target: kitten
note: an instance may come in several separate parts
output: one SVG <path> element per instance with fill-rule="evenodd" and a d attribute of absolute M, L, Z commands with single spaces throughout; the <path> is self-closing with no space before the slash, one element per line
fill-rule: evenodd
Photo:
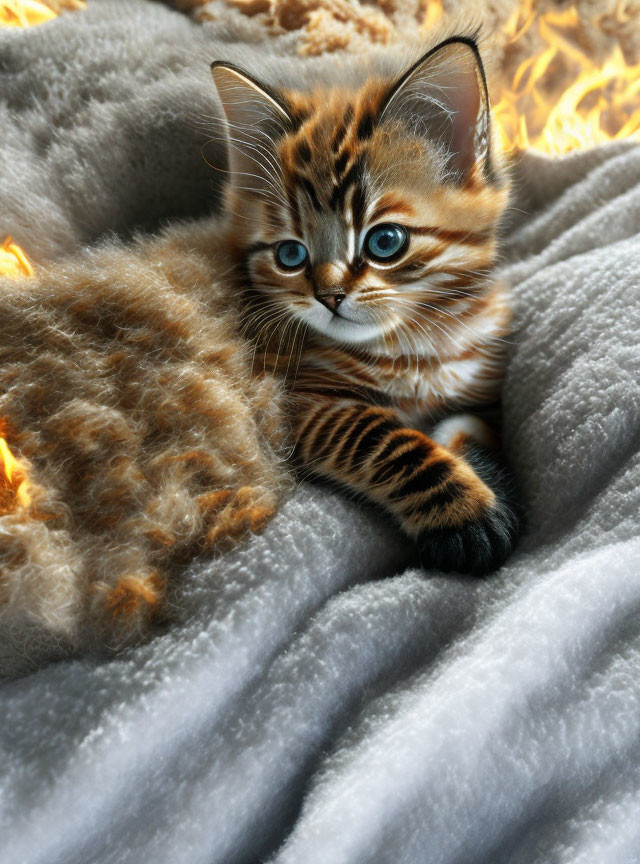
<path fill-rule="evenodd" d="M 508 196 L 508 180 L 491 144 L 489 104 L 480 56 L 473 40 L 461 37 L 443 41 L 400 76 L 364 74 L 359 87 L 269 88 L 227 62 L 213 63 L 213 75 L 228 125 L 230 179 L 225 217 L 169 227 L 157 238 L 139 238 L 128 247 L 114 241 L 18 282 L 3 281 L 0 299 L 0 433 L 27 466 L 29 503 L 4 490 L 0 537 L 0 618 L 26 645 L 29 626 L 75 649 L 133 642 L 165 611 L 169 573 L 205 547 L 224 549 L 274 514 L 288 483 L 282 460 L 292 432 L 299 469 L 333 481 L 385 509 L 417 544 L 425 563 L 447 570 L 486 572 L 500 565 L 513 545 L 517 522 L 504 472 L 490 449 L 496 440 L 484 422 L 468 415 L 446 416 L 469 405 L 490 405 L 498 395 L 511 307 L 505 288 L 491 279 L 497 225 Z M 430 436 L 421 431 L 425 420 L 437 423 Z"/>
<path fill-rule="evenodd" d="M 497 438 L 481 419 L 466 414 L 442 419 L 428 437 L 418 426 L 453 412 L 494 404 L 499 395 L 510 316 L 509 294 L 490 274 L 496 253 L 496 231 L 509 194 L 509 182 L 491 140 L 490 108 L 484 69 L 474 38 L 451 37 L 430 50 L 399 77 L 370 76 L 358 87 L 341 86 L 302 92 L 289 88 L 271 89 L 230 63 L 213 62 L 212 73 L 228 123 L 230 184 L 228 193 L 229 227 L 227 239 L 234 261 L 243 268 L 245 312 L 264 367 L 285 373 L 299 463 L 315 475 L 334 481 L 385 509 L 418 545 L 425 563 L 442 569 L 484 573 L 499 567 L 512 548 L 518 523 L 507 476 L 493 453 Z"/>

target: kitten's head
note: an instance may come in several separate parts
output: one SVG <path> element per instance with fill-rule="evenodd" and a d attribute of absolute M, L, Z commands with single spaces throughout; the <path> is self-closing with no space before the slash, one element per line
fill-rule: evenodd
<path fill-rule="evenodd" d="M 371 77 L 357 90 L 347 86 L 313 90 L 271 89 L 229 63 L 213 63 L 212 72 L 226 117 L 229 143 L 230 205 L 237 241 L 253 288 L 273 317 L 298 320 L 331 338 L 351 344 L 386 338 L 387 334 L 408 329 L 437 327 L 443 305 L 453 307 L 471 296 L 493 261 L 496 226 L 506 203 L 507 187 L 491 143 L 489 99 L 480 55 L 473 39 L 455 36 L 432 49 L 399 78 Z"/>

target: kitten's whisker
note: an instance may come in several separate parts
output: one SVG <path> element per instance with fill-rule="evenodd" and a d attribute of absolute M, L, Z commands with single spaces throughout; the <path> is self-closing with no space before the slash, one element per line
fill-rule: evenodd
<path fill-rule="evenodd" d="M 440 309 L 425 303 L 421 303 L 417 305 L 423 306 L 446 316 L 455 321 L 460 326 L 465 328 L 473 336 L 474 340 L 478 340 L 482 341 L 480 334 L 475 331 L 465 322 L 460 319 L 450 310 L 444 308 Z M 491 341 L 496 341 L 505 342 L 507 341 L 499 337 L 495 337 L 491 336 Z M 443 326 L 446 326 L 443 321 Z"/>
<path fill-rule="evenodd" d="M 274 180 L 269 174 L 264 174 L 260 175 L 244 171 L 233 171 L 228 168 L 224 168 L 214 165 L 208 161 L 202 152 L 208 143 L 217 140 L 216 138 L 210 138 L 201 149 L 201 153 L 203 158 L 212 169 L 233 176 L 241 176 L 252 177 L 261 181 L 273 192 L 275 201 L 286 206 L 286 200 L 283 189 Z M 269 159 L 257 159 L 250 153 L 246 153 L 246 148 L 237 145 L 244 144 L 238 139 L 233 138 L 223 139 L 218 140 L 227 140 L 229 145 L 239 152 L 243 153 L 255 164 L 260 168 L 264 168 L 266 162 L 271 171 L 279 175 L 281 183 L 284 183 L 281 173 L 276 165 Z M 249 149 L 256 149 L 255 145 L 249 145 Z M 251 188 L 251 191 L 267 191 Z M 234 188 L 239 188 L 234 183 Z"/>
<path fill-rule="evenodd" d="M 283 343 L 286 345 L 286 341 L 288 336 L 289 330 L 295 323 L 295 319 L 288 316 L 284 326 L 280 331 L 280 339 L 278 345 L 274 367 L 277 373 L 278 369 L 278 362 L 282 351 Z M 286 381 L 286 371 L 282 379 Z M 288 370 L 288 362 L 287 364 L 287 372 Z M 290 354 L 289 359 L 290 361 Z"/>
<path fill-rule="evenodd" d="M 431 346 L 433 352 L 437 355 L 437 351 L 433 340 L 415 316 L 414 314 L 407 316 L 409 322 L 413 324 L 420 329 Z M 454 340 L 452 336 L 432 318 L 429 318 L 428 323 L 440 330 L 446 338 L 452 341 L 463 351 L 462 347 L 458 342 Z M 416 304 L 410 303 L 403 304 L 412 312 L 414 312 Z"/>
<path fill-rule="evenodd" d="M 302 325 L 304 323 L 302 319 L 299 320 L 293 319 L 295 323 L 295 328 L 293 334 L 291 345 L 289 352 L 288 360 L 284 378 L 287 379 L 292 358 L 294 354 L 295 350 L 297 337 Z M 296 370 L 297 372 L 297 365 Z"/>
<path fill-rule="evenodd" d="M 303 326 L 300 343 L 300 347 L 299 351 L 292 384 L 292 390 L 295 386 L 296 382 L 301 363 L 304 350 L 304 343 L 309 327 L 309 323 L 301 318 L 301 323 Z"/>
<path fill-rule="evenodd" d="M 260 130 L 256 130 L 269 142 L 268 146 L 256 138 L 256 131 L 253 127 L 235 123 L 227 126 L 227 130 L 230 129 L 237 130 L 243 137 L 237 138 L 227 134 L 225 136 L 228 140 L 240 145 L 239 149 L 249 148 L 254 150 L 262 157 L 263 161 L 271 167 L 275 174 L 279 175 L 282 181 L 282 169 L 275 155 L 275 142 L 265 133 Z"/>

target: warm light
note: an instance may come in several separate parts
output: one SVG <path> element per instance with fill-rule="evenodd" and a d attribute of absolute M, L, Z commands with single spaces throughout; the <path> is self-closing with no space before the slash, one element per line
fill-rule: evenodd
<path fill-rule="evenodd" d="M 20 247 L 12 241 L 11 237 L 7 237 L 0 246 L 0 276 L 7 276 L 11 278 L 18 278 L 22 276 L 28 276 L 32 275 L 34 271 L 28 259 Z"/>
<path fill-rule="evenodd" d="M 440 19 L 443 14 L 443 7 L 442 0 L 429 0 L 425 13 L 421 30 L 427 34 L 434 24 Z"/>
<path fill-rule="evenodd" d="M 0 517 L 19 508 L 27 508 L 31 503 L 26 467 L 13 454 L 4 436 L 0 435 Z M 46 5 L 35 0 L 0 0 L 0 27 L 26 27 L 42 23 L 55 18 L 56 14 Z M 20 247 L 12 241 L 11 237 L 7 237 L 0 245 L 0 275 L 15 278 L 32 275 L 34 271 L 28 259 Z M 0 422 L 0 431 L 4 431 L 4 424 Z"/>
<path fill-rule="evenodd" d="M 0 26 L 19 27 L 26 27 L 42 23 L 56 17 L 56 15 L 48 6 L 36 0 L 0 0 Z"/>
<path fill-rule="evenodd" d="M 31 500 L 25 468 L 20 461 L 15 458 L 10 449 L 5 438 L 0 435 L 0 516 L 15 509 L 16 505 L 25 508 L 29 506 Z"/>
<path fill-rule="evenodd" d="M 536 17 L 531 0 L 525 0 L 508 22 L 507 28 L 511 44 L 515 45 L 536 22 L 540 41 L 532 40 L 536 52 L 520 64 L 510 85 L 505 88 L 493 110 L 498 133 L 504 146 L 520 148 L 531 147 L 554 155 L 640 134 L 640 65 L 628 66 L 621 50 L 616 48 L 602 66 L 598 66 L 579 47 L 579 20 L 574 7 L 561 11 L 552 11 Z"/>
<path fill-rule="evenodd" d="M 0 27 L 27 27 L 43 23 L 57 17 L 57 13 L 44 2 L 37 0 L 0 0 Z M 55 6 L 70 9 L 77 9 L 86 7 L 84 0 L 60 0 Z"/>

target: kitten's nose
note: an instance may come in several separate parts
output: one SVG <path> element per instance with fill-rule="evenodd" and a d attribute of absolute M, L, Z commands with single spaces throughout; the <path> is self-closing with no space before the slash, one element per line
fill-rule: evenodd
<path fill-rule="evenodd" d="M 312 274 L 313 288 L 316 299 L 332 312 L 336 312 L 346 295 L 343 289 L 344 269 L 337 262 L 329 261 L 319 261 L 313 268 Z"/>
<path fill-rule="evenodd" d="M 346 295 L 340 291 L 335 293 L 320 295 L 316 294 L 316 299 L 330 310 L 335 313 L 344 299 Z"/>

